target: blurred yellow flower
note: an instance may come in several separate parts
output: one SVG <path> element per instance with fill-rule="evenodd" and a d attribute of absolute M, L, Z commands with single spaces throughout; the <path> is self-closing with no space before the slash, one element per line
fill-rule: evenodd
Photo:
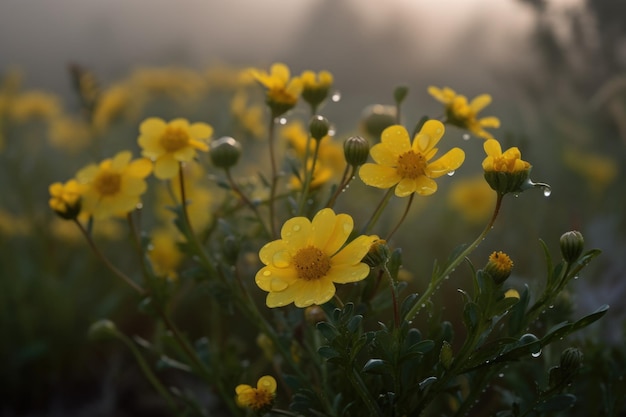
<path fill-rule="evenodd" d="M 83 194 L 82 207 L 84 211 L 93 215 L 95 219 L 103 219 L 119 215 L 123 215 L 133 210 L 140 202 L 140 196 L 146 191 L 147 187 L 145 180 L 152 170 L 152 164 L 149 160 L 142 158 L 131 161 L 132 155 L 130 151 L 123 151 L 118 153 L 111 159 L 106 159 L 98 165 L 92 164 L 80 170 L 76 176 L 78 182 L 87 186 Z"/>
<path fill-rule="evenodd" d="M 281 239 L 270 242 L 263 246 L 259 252 L 259 258 L 265 266 L 257 272 L 255 280 L 260 289 L 269 292 L 265 301 L 269 308 L 284 306 L 294 302 L 296 306 L 301 308 L 316 304 L 321 305 L 330 300 L 335 294 L 335 283 L 347 283 L 359 281 L 366 278 L 370 270 L 369 266 L 361 261 L 377 237 L 361 235 L 344 246 L 353 229 L 353 218 L 346 214 L 335 214 L 332 209 L 326 208 L 318 212 L 311 221 L 305 217 L 293 217 L 282 226 Z"/>
<path fill-rule="evenodd" d="M 487 155 L 482 164 L 484 171 L 500 172 L 509 173 L 514 173 L 528 170 L 531 167 L 529 163 L 521 159 L 521 153 L 517 147 L 511 147 L 503 153 L 499 142 L 494 139 L 489 139 L 484 144 L 484 149 Z"/>
<path fill-rule="evenodd" d="M 446 122 L 451 124 L 468 130 L 476 135 L 485 139 L 489 139 L 493 136 L 483 128 L 498 128 L 500 125 L 500 120 L 492 116 L 478 119 L 478 113 L 491 103 L 492 97 L 487 94 L 483 94 L 476 97 L 469 102 L 465 96 L 458 94 L 453 90 L 447 87 L 442 89 L 432 86 L 428 87 L 428 93 L 436 99 L 445 105 L 446 115 Z"/>
<path fill-rule="evenodd" d="M 465 220 L 471 223 L 478 223 L 487 219 L 491 215 L 495 202 L 496 196 L 482 175 L 465 179 L 459 179 L 452 184 L 450 190 L 448 197 L 448 201 L 452 207 L 461 213 Z"/>
<path fill-rule="evenodd" d="M 136 70 L 131 76 L 130 80 L 134 88 L 138 89 L 141 94 L 146 94 L 154 96 L 163 96 L 178 100 L 194 100 L 199 98 L 206 91 L 207 85 L 205 77 L 198 72 L 185 68 L 172 67 L 166 68 L 156 68 L 145 67 Z"/>
<path fill-rule="evenodd" d="M 49 204 L 50 208 L 62 217 L 66 219 L 73 219 L 77 217 L 81 209 L 81 195 L 85 192 L 87 188 L 84 184 L 80 184 L 74 179 L 68 181 L 64 184 L 59 182 L 54 183 L 49 186 L 49 191 L 50 195 Z"/>
<path fill-rule="evenodd" d="M 247 94 L 242 90 L 238 90 L 231 101 L 231 111 L 245 131 L 250 134 L 255 138 L 263 138 L 266 134 L 266 126 L 263 119 L 264 113 L 264 108 L 260 105 L 249 104 Z"/>
<path fill-rule="evenodd" d="M 276 380 L 271 376 L 267 375 L 262 377 L 258 380 L 256 389 L 246 384 L 241 384 L 236 387 L 235 391 L 237 396 L 236 401 L 239 406 L 249 408 L 258 413 L 267 412 L 271 409 L 275 401 L 277 386 Z"/>
<path fill-rule="evenodd" d="M 395 194 L 399 197 L 405 197 L 415 193 L 426 196 L 434 193 L 437 189 L 437 184 L 433 179 L 454 171 L 464 162 L 465 152 L 459 148 L 454 148 L 435 161 L 428 163 L 439 150 L 435 147 L 444 134 L 444 125 L 436 120 L 428 120 L 411 143 L 408 132 L 403 126 L 399 125 L 390 126 L 384 130 L 381 136 L 381 143 L 374 145 L 369 152 L 376 163 L 366 163 L 359 169 L 359 175 L 365 184 L 379 188 L 390 188 L 395 186 Z"/>
<path fill-rule="evenodd" d="M 76 152 L 86 147 L 90 143 L 91 133 L 89 127 L 84 121 L 68 116 L 63 116 L 53 119 L 48 129 L 49 133 L 49 139 L 52 146 L 70 152 Z"/>
<path fill-rule="evenodd" d="M 98 98 L 93 112 L 92 119 L 93 124 L 96 129 L 101 132 L 107 129 L 116 121 L 124 116 L 128 116 L 138 112 L 140 105 L 139 95 L 131 89 L 129 85 L 125 83 L 118 83 L 102 91 Z"/>
<path fill-rule="evenodd" d="M 303 86 L 302 93 L 302 98 L 314 108 L 314 109 L 325 100 L 333 83 L 333 77 L 331 73 L 327 71 L 322 71 L 317 74 L 312 71 L 304 71 L 300 77 Z"/>
<path fill-rule="evenodd" d="M 276 63 L 272 65 L 269 73 L 256 69 L 250 69 L 250 73 L 253 77 L 257 81 L 266 88 L 266 102 L 272 111 L 272 117 L 278 117 L 295 106 L 302 91 L 302 80 L 298 77 L 291 78 L 290 68 L 283 63 Z"/>
<path fill-rule="evenodd" d="M 30 234 L 32 226 L 32 222 L 27 217 L 23 216 L 15 215 L 7 211 L 0 208 L 0 237 L 15 237 L 26 236 Z"/>
<path fill-rule="evenodd" d="M 201 122 L 190 124 L 188 120 L 180 118 L 167 122 L 159 118 L 152 117 L 143 121 L 140 126 L 140 135 L 137 141 L 142 149 L 142 155 L 155 161 L 154 175 L 160 179 L 170 179 L 177 175 L 179 168 L 179 162 L 189 162 L 197 156 L 196 150 L 207 152 L 209 148 L 206 142 L 213 133 L 213 129 L 210 125 Z"/>
<path fill-rule="evenodd" d="M 569 149 L 564 152 L 564 159 L 565 165 L 585 178 L 590 189 L 597 193 L 604 191 L 609 184 L 615 179 L 619 171 L 618 165 L 615 159 L 597 154 L 586 152 L 581 152 L 573 149 Z"/>
<path fill-rule="evenodd" d="M 29 91 L 13 97 L 10 103 L 9 114 L 16 121 L 22 123 L 34 119 L 38 119 L 47 121 L 59 115 L 62 111 L 61 103 L 58 97 L 50 93 L 39 91 Z"/>
<path fill-rule="evenodd" d="M 166 229 L 157 229 L 152 233 L 151 240 L 151 245 L 149 246 L 148 255 L 154 272 L 157 276 L 166 278 L 170 280 L 174 280 L 178 278 L 177 270 L 180 266 L 184 258 L 184 254 L 180 250 L 177 244 L 177 235 Z"/>

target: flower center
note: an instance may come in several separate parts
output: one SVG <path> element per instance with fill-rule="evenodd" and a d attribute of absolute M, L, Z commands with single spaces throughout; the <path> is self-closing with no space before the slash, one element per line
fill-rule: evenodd
<path fill-rule="evenodd" d="M 254 393 L 251 399 L 250 403 L 250 407 L 254 410 L 261 410 L 269 406 L 273 403 L 274 398 L 274 394 L 264 389 L 253 389 Z"/>
<path fill-rule="evenodd" d="M 497 269 L 502 272 L 508 272 L 513 268 L 513 263 L 509 256 L 503 252 L 494 252 L 489 256 L 489 261 L 493 263 L 496 268 Z"/>
<path fill-rule="evenodd" d="M 121 175 L 115 172 L 108 171 L 104 171 L 99 174 L 94 180 L 94 187 L 98 194 L 105 196 L 115 195 L 120 191 L 121 185 Z"/>
<path fill-rule="evenodd" d="M 298 278 L 308 281 L 320 279 L 329 271 L 331 267 L 330 258 L 318 248 L 312 246 L 308 246 L 299 250 L 292 259 L 292 260 L 297 272 Z"/>
<path fill-rule="evenodd" d="M 403 178 L 417 179 L 420 176 L 424 175 L 424 171 L 426 167 L 426 161 L 424 157 L 421 153 L 416 153 L 412 150 L 411 150 L 403 154 L 398 157 L 397 166 L 397 173 Z"/>
<path fill-rule="evenodd" d="M 516 159 L 505 158 L 504 156 L 498 156 L 493 158 L 493 166 L 495 171 L 500 172 L 507 172 L 511 173 L 515 171 L 515 163 Z"/>
<path fill-rule="evenodd" d="M 188 133 L 184 130 L 180 128 L 174 127 L 167 127 L 160 139 L 160 143 L 163 148 L 168 152 L 174 152 L 179 150 L 183 148 L 188 145 L 189 141 L 189 137 Z"/>

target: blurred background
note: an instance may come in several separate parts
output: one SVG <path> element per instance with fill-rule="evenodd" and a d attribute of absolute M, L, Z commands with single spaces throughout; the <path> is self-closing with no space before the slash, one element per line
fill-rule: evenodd
<path fill-rule="evenodd" d="M 626 200 L 624 189 L 626 156 L 626 3 L 614 0 L 388 0 L 380 3 L 355 0 L 234 0 L 227 2 L 212 0 L 108 0 L 3 0 L 0 4 L 0 74 L 5 75 L 20 71 L 20 92 L 45 91 L 55 96 L 67 113 L 78 113 L 79 105 L 67 67 L 73 63 L 92 70 L 102 87 L 111 87 L 146 68 L 182 68 L 204 76 L 216 68 L 268 67 L 275 61 L 285 62 L 296 75 L 306 69 L 331 71 L 341 100 L 327 105 L 321 112 L 335 124 L 339 140 L 357 132 L 364 108 L 371 104 L 393 104 L 392 89 L 401 84 L 411 89 L 402 116 L 408 126 L 414 126 L 423 115 L 440 116 L 442 107 L 425 92 L 429 85 L 448 86 L 469 97 L 489 92 L 494 100 L 484 113 L 499 117 L 503 126 L 493 132 L 505 148 L 518 145 L 524 159 L 533 163 L 532 179 L 552 184 L 549 198 L 534 190 L 505 202 L 501 218 L 475 259 L 504 249 L 517 265 L 511 282 L 540 287 L 544 266 L 539 238 L 557 255 L 559 235 L 574 228 L 583 231 L 587 248 L 601 248 L 604 254 L 571 289 L 571 304 L 576 316 L 589 313 L 602 304 L 612 305 L 607 316 L 581 336 L 609 346 L 623 346 L 626 311 Z M 134 297 L 123 285 L 104 276 L 83 242 L 60 244 L 46 203 L 48 183 L 65 180 L 90 160 L 33 145 L 28 161 L 10 152 L 11 134 L 4 132 L 5 153 L 0 175 L 0 363 L 4 375 L 0 392 L 0 415 L 138 415 L 150 406 L 127 394 L 144 382 L 138 374 L 120 377 L 127 359 L 119 348 L 96 348 L 85 340 L 88 324 L 100 318 L 115 318 L 128 333 L 141 332 L 145 324 L 137 316 Z M 419 247 L 419 255 L 404 262 L 418 288 L 429 275 L 433 257 L 443 259 L 457 244 L 473 239 L 482 226 L 469 220 L 451 204 L 452 181 L 441 181 L 437 200 L 415 202 L 410 221 L 420 239 L 397 236 L 397 247 Z M 465 176 L 480 175 L 481 139 L 462 140 L 463 131 L 449 127 L 443 149 L 461 145 L 468 153 Z M 145 108 L 124 128 L 113 127 L 107 134 L 134 144 L 138 120 L 151 115 Z M 218 111 L 200 116 L 215 126 L 218 136 L 229 132 Z M 41 127 L 18 128 L 23 138 L 41 135 Z M 375 202 L 379 192 L 362 188 L 361 192 Z M 360 206 L 341 201 L 338 208 L 357 211 Z M 200 115 L 198 109 L 186 108 L 182 117 Z M 389 209 L 400 213 L 404 206 L 394 202 Z M 197 321 L 200 335 L 203 321 L 190 313 Z M 441 292 L 454 292 L 454 282 Z"/>

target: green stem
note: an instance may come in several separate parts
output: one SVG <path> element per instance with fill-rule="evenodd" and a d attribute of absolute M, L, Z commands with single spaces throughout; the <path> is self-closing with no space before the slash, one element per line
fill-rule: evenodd
<path fill-rule="evenodd" d="M 407 205 L 403 214 L 401 218 L 395 227 L 388 235 L 384 240 L 389 241 L 393 235 L 399 228 L 405 219 L 408 213 L 414 198 L 415 194 L 416 193 L 412 193 L 409 198 Z"/>
<path fill-rule="evenodd" d="M 369 416 L 375 416 L 382 417 L 383 415 L 381 411 L 376 403 L 372 397 L 367 387 L 354 367 L 351 365 L 351 369 L 347 372 L 347 376 L 353 386 L 357 392 L 359 396 L 365 404 L 369 412 Z"/>
<path fill-rule="evenodd" d="M 333 194 L 330 198 L 325 206 L 327 208 L 332 208 L 334 205 L 336 200 L 341 193 L 348 185 L 352 180 L 354 176 L 356 168 L 348 164 L 347 164 L 342 176 L 342 178 Z M 349 170 L 350 174 L 348 175 Z"/>
<path fill-rule="evenodd" d="M 136 283 L 129 277 L 113 265 L 108 259 L 100 250 L 95 243 L 91 236 L 80 222 L 76 219 L 74 219 L 75 225 L 76 223 L 81 232 L 86 239 L 89 245 L 96 256 L 104 263 L 107 268 L 124 281 L 130 286 L 140 295 L 146 295 L 146 290 Z"/>
<path fill-rule="evenodd" d="M 310 186 L 312 181 L 320 146 L 321 140 L 315 140 L 315 145 L 313 157 L 311 166 L 311 170 L 307 169 L 308 161 L 305 161 L 304 169 L 305 173 L 305 180 L 303 185 L 297 212 L 298 215 L 302 215 L 305 203 L 308 197 Z M 308 141 L 307 143 L 307 152 L 308 150 Z"/>
<path fill-rule="evenodd" d="M 425 292 L 420 297 L 405 317 L 406 320 L 411 320 L 419 311 L 432 294 L 440 285 L 443 279 L 449 275 L 471 252 L 475 250 L 484 239 L 487 234 L 493 227 L 493 225 L 499 213 L 499 212 L 504 194 L 498 193 L 496 203 L 493 214 L 487 225 L 478 237 L 452 261 L 448 265 L 440 274 L 432 278 Z"/>
<path fill-rule="evenodd" d="M 397 292 L 395 283 L 387 267 L 386 262 L 383 268 L 384 274 L 388 276 L 391 291 L 394 319 L 394 328 L 397 329 L 400 327 L 400 319 L 398 303 L 397 296 Z"/>
<path fill-rule="evenodd" d="M 390 188 L 383 197 L 376 208 L 369 221 L 362 230 L 362 234 L 367 234 L 372 228 L 378 220 L 384 209 L 387 205 L 390 199 L 393 194 L 394 189 Z"/>

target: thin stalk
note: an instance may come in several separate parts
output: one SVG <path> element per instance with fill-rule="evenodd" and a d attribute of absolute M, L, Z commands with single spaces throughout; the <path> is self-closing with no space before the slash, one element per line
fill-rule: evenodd
<path fill-rule="evenodd" d="M 268 203 L 269 211 L 269 220 L 271 237 L 276 238 L 275 211 L 275 197 L 278 179 L 278 173 L 275 154 L 274 135 L 275 137 L 275 119 L 273 114 L 270 120 L 268 132 L 271 169 L 271 177 L 270 194 Z"/>
<path fill-rule="evenodd" d="M 405 318 L 407 320 L 411 320 L 419 311 L 432 294 L 439 286 L 442 280 L 452 272 L 471 252 L 475 250 L 484 239 L 487 234 L 492 228 L 499 212 L 504 194 L 498 193 L 495 207 L 491 218 L 484 229 L 476 239 L 451 262 L 448 265 L 438 276 L 432 278 L 426 290 L 419 298 L 412 308 L 407 314 Z"/>
<path fill-rule="evenodd" d="M 378 220 L 384 209 L 387 205 L 390 199 L 393 194 L 394 189 L 390 188 L 383 197 L 376 208 L 370 219 L 362 230 L 362 234 L 367 234 L 375 224 Z"/>
<path fill-rule="evenodd" d="M 309 160 L 305 161 L 305 167 L 304 165 L 305 175 L 305 181 L 303 185 L 299 203 L 298 208 L 298 215 L 301 215 L 303 211 L 305 202 L 307 199 L 315 168 L 320 146 L 321 140 L 315 140 L 315 145 L 311 168 L 310 170 L 307 169 L 308 161 Z M 308 151 L 308 144 L 307 149 Z"/>
<path fill-rule="evenodd" d="M 412 193 L 409 198 L 407 205 L 403 214 L 401 218 L 395 227 L 388 235 L 384 240 L 389 241 L 393 235 L 399 228 L 405 219 L 408 213 L 414 198 L 415 194 L 416 193 Z"/>
<path fill-rule="evenodd" d="M 233 179 L 229 169 L 225 168 L 224 170 L 228 181 L 230 186 L 233 190 L 239 197 L 241 201 L 245 204 L 253 211 L 262 227 L 266 235 L 271 237 L 271 234 L 261 217 L 257 206 L 253 204 L 241 190 Z"/>
<path fill-rule="evenodd" d="M 73 220 L 77 225 L 94 253 L 105 265 L 109 270 L 124 281 L 136 291 L 140 295 L 146 295 L 146 290 L 136 283 L 129 277 L 111 263 L 106 256 L 102 253 L 93 240 L 91 236 L 80 222 L 76 219 Z"/>
<path fill-rule="evenodd" d="M 376 403 L 372 397 L 364 382 L 351 364 L 351 369 L 347 372 L 347 376 L 353 386 L 356 390 L 359 396 L 365 404 L 369 412 L 368 414 L 371 416 L 375 416 L 382 417 L 383 415 L 381 411 Z"/>
<path fill-rule="evenodd" d="M 397 329 L 400 327 L 400 319 L 398 302 L 397 297 L 397 291 L 395 283 L 385 263 L 383 267 L 384 274 L 388 277 L 389 281 L 392 299 L 393 312 L 394 316 L 394 328 Z"/>

